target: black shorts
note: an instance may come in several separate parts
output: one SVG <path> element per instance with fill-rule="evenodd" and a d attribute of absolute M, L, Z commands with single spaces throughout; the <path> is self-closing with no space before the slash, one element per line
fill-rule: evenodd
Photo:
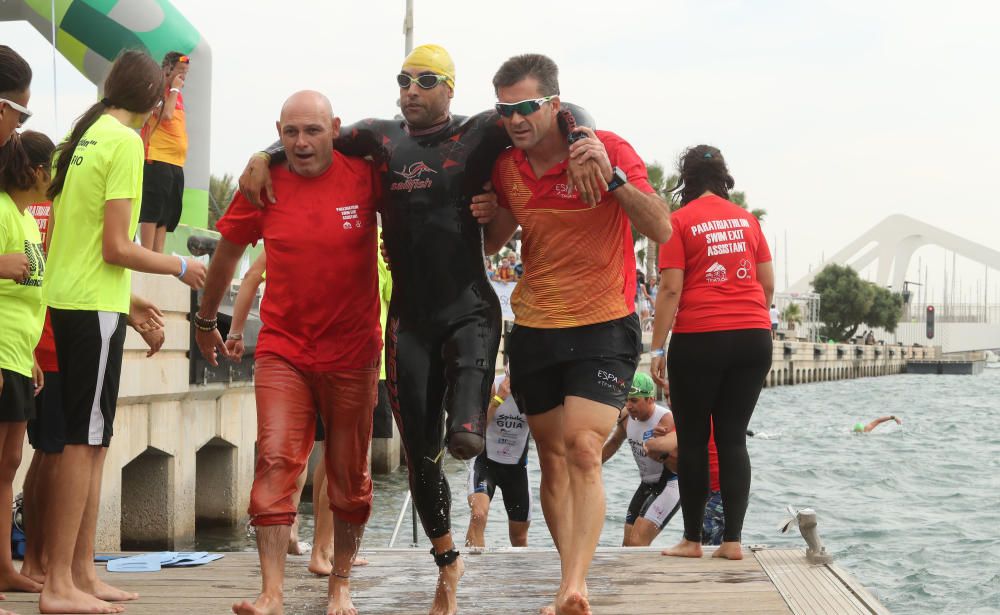
<path fill-rule="evenodd" d="M 169 163 L 158 161 L 147 161 L 144 168 L 143 183 L 143 191 L 139 221 L 143 223 L 154 223 L 157 227 L 164 226 L 169 233 L 174 231 L 180 219 L 183 205 L 184 183 L 184 177 L 183 168 Z"/>
<path fill-rule="evenodd" d="M 66 444 L 109 447 L 112 434 L 118 394 L 125 336 L 126 316 L 120 313 L 49 308 L 56 345 L 58 363 L 61 369 L 61 393 L 65 420 Z"/>
<path fill-rule="evenodd" d="M 509 521 L 526 522 L 531 521 L 532 498 L 529 485 L 526 465 L 518 464 L 504 464 L 489 460 L 485 452 L 477 457 L 470 471 L 469 478 L 469 495 L 476 493 L 484 493 L 492 502 L 497 486 L 501 489 Z"/>
<path fill-rule="evenodd" d="M 641 333 L 637 315 L 633 313 L 620 319 L 577 327 L 557 329 L 541 329 L 515 325 L 508 335 L 507 346 L 510 359 L 511 389 L 518 406 L 525 415 L 541 414 L 562 404 L 567 396 L 577 396 L 619 409 L 624 406 L 641 353 Z"/>
<path fill-rule="evenodd" d="M 680 508 L 680 502 L 677 476 L 665 471 L 658 482 L 654 483 L 641 482 L 633 496 L 627 509 L 625 523 L 632 525 L 640 518 L 644 518 L 662 530 L 666 525 L 676 514 Z"/>
<path fill-rule="evenodd" d="M 3 387 L 0 391 L 0 422 L 18 422 L 30 420 L 34 415 L 34 384 L 32 378 L 7 369 L 1 369 L 3 380 Z"/>
<path fill-rule="evenodd" d="M 61 377 L 59 372 L 45 372 L 45 385 L 41 392 L 35 399 L 35 416 L 27 423 L 27 434 L 29 442 L 33 448 L 44 453 L 53 454 L 62 453 L 65 445 L 65 419 L 61 399 Z"/>

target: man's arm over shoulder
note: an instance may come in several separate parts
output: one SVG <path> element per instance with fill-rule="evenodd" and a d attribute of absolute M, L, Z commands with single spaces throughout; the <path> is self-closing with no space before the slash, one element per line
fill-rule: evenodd
<path fill-rule="evenodd" d="M 649 183 L 645 164 L 631 145 L 619 136 L 610 132 L 600 131 L 597 135 L 607 150 L 611 166 L 619 168 L 623 171 L 627 179 L 626 183 L 615 190 L 614 195 L 636 229 L 640 233 L 658 243 L 667 243 L 672 233 L 669 206 L 655 191 Z"/>
<path fill-rule="evenodd" d="M 349 156 L 378 158 L 383 148 L 383 138 L 394 121 L 369 118 L 341 128 L 339 135 L 334 142 L 334 149 Z"/>

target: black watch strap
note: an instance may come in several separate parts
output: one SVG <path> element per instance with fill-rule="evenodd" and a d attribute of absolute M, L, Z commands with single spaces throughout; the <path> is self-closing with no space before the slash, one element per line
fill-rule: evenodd
<path fill-rule="evenodd" d="M 624 171 L 618 167 L 614 167 L 611 180 L 608 184 L 608 192 L 611 192 L 623 186 L 628 183 L 628 178 Z"/>

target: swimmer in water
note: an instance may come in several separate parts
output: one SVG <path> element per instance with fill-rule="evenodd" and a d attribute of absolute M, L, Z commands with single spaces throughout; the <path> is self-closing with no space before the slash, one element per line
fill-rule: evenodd
<path fill-rule="evenodd" d="M 868 433 L 872 431 L 881 424 L 890 421 L 895 421 L 898 425 L 902 424 L 901 420 L 893 415 L 886 416 L 875 419 L 866 425 L 861 422 L 856 423 L 853 428 L 853 433 Z"/>

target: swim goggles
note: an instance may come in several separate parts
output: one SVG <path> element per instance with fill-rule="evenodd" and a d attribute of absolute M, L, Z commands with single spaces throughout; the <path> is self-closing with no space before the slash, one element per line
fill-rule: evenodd
<path fill-rule="evenodd" d="M 443 75 L 428 73 L 422 74 L 416 77 L 410 75 L 405 73 L 399 73 L 396 78 L 399 88 L 408 89 L 415 80 L 419 87 L 423 89 L 432 89 L 442 82 L 447 81 L 448 77 Z"/>
<path fill-rule="evenodd" d="M 503 117 L 510 118 L 516 113 L 525 116 L 529 115 L 539 110 L 543 104 L 553 99 L 557 95 L 553 95 L 534 99 L 529 99 L 513 103 L 505 103 L 497 102 L 495 105 L 496 112 Z"/>
<path fill-rule="evenodd" d="M 190 62 L 190 57 L 186 55 L 183 55 L 179 57 L 178 56 L 177 63 L 189 64 Z"/>
<path fill-rule="evenodd" d="M 20 114 L 17 127 L 20 128 L 32 116 L 32 112 L 28 109 L 8 99 L 0 98 L 0 104 L 5 104 Z"/>

